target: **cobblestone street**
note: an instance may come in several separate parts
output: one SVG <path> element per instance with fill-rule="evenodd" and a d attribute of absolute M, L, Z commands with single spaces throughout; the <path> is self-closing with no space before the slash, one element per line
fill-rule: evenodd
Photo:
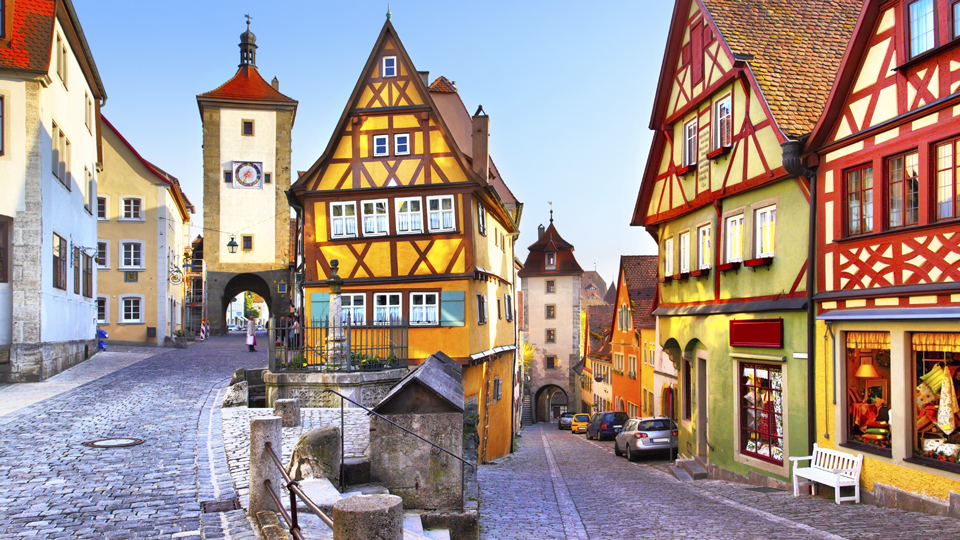
<path fill-rule="evenodd" d="M 494 464 L 480 467 L 481 505 L 481 540 L 532 538 L 553 540 L 669 538 L 775 538 L 779 539 L 806 538 L 954 538 L 960 535 L 960 520 L 866 505 L 836 504 L 830 499 L 805 497 L 794 498 L 791 492 L 760 493 L 748 490 L 754 486 L 710 480 L 682 484 L 661 469 L 664 457 L 633 463 L 613 455 L 613 441 L 596 442 L 556 429 L 555 424 L 539 424 L 523 429 L 518 452 Z"/>

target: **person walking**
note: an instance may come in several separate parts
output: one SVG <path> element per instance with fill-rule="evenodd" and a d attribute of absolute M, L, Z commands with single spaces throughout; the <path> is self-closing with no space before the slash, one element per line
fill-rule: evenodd
<path fill-rule="evenodd" d="M 248 348 L 249 346 L 249 352 L 256 352 L 255 346 L 256 344 L 256 325 L 253 319 L 249 318 L 247 325 L 247 337 L 246 337 Z"/>

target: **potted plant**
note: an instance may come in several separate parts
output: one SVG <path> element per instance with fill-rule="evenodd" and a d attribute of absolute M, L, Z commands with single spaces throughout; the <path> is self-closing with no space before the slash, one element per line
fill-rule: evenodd
<path fill-rule="evenodd" d="M 175 348 L 182 349 L 187 348 L 187 341 L 186 332 L 182 329 L 177 329 L 174 333 Z"/>

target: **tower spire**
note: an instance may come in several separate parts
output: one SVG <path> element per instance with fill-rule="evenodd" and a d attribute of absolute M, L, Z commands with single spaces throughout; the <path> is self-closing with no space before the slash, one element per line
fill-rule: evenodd
<path fill-rule="evenodd" d="M 552 201 L 548 201 L 548 203 L 550 206 L 550 223 L 552 226 L 553 222 L 553 216 Z"/>
<path fill-rule="evenodd" d="M 240 35 L 241 62 L 239 67 L 243 67 L 248 66 L 256 68 L 255 57 L 257 47 L 256 42 L 256 36 L 250 31 L 250 25 L 252 17 L 248 14 L 245 14 L 247 27 L 246 31 Z"/>
<path fill-rule="evenodd" d="M 386 14 L 386 18 L 389 20 L 390 20 L 392 16 L 392 12 L 391 14 L 389 3 L 388 4 L 388 9 Z"/>

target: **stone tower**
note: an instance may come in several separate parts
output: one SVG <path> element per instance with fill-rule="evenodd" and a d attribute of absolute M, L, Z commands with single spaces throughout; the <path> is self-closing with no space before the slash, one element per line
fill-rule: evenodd
<path fill-rule="evenodd" d="M 270 84 L 261 77 L 256 66 L 256 36 L 251 32 L 249 19 L 247 29 L 240 37 L 240 65 L 235 75 L 220 87 L 197 96 L 203 127 L 204 187 L 204 259 L 207 266 L 208 314 L 212 333 L 219 334 L 225 331 L 224 314 L 231 298 L 243 291 L 252 291 L 264 298 L 274 317 L 288 313 L 290 306 L 289 294 L 291 283 L 290 254 L 290 209 L 285 193 L 291 182 L 291 134 L 298 102 L 280 93 L 277 78 Z"/>

